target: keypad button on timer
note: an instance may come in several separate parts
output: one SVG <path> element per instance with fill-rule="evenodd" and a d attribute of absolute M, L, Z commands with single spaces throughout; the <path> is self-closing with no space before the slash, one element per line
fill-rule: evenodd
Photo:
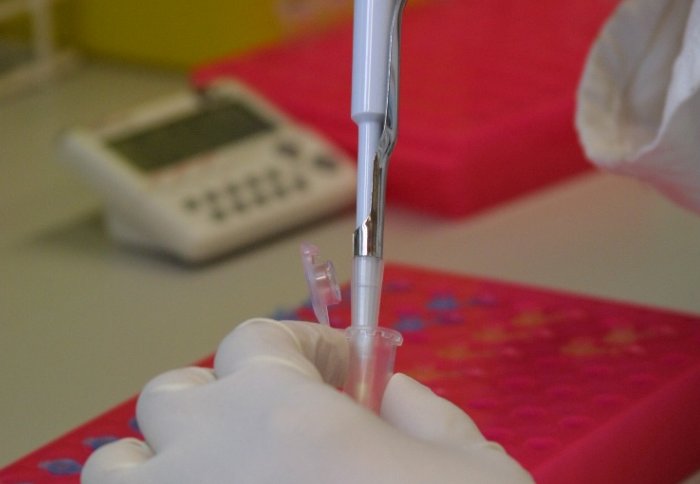
<path fill-rule="evenodd" d="M 199 204 L 198 200 L 192 197 L 188 197 L 183 200 L 182 205 L 186 210 L 192 212 L 198 209 L 199 208 Z"/>
<path fill-rule="evenodd" d="M 282 141 L 277 144 L 277 148 L 278 152 L 285 155 L 290 158 L 295 158 L 299 156 L 300 152 L 299 146 L 295 143 L 290 141 Z"/>
<path fill-rule="evenodd" d="M 337 161 L 333 158 L 327 155 L 319 155 L 314 158 L 314 166 L 319 169 L 325 171 L 333 171 L 337 169 Z"/>

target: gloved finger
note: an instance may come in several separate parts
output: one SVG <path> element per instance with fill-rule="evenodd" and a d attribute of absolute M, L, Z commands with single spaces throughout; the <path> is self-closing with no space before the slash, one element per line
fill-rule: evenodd
<path fill-rule="evenodd" d="M 216 354 L 214 367 L 217 377 L 222 378 L 245 367 L 262 363 L 271 363 L 289 366 L 314 379 L 322 380 L 334 386 L 342 386 L 347 369 L 349 349 L 348 344 L 343 332 L 319 324 L 295 321 L 280 322 L 269 319 L 258 318 L 244 322 L 234 329 L 221 343 Z"/>
<path fill-rule="evenodd" d="M 147 444 L 135 438 L 125 438 L 109 444 L 104 445 L 90 455 L 81 472 L 81 484 L 122 484 L 140 482 L 134 474 L 138 472 L 139 466 L 148 461 L 154 454 Z"/>
<path fill-rule="evenodd" d="M 139 427 L 147 442 L 158 452 L 162 450 L 167 442 L 173 441 L 177 433 L 182 431 L 183 414 L 188 412 L 188 402 L 193 389 L 203 386 L 214 381 L 215 377 L 211 369 L 195 367 L 189 367 L 169 371 L 156 377 L 146 384 L 139 397 L 136 408 L 136 414 Z"/>
<path fill-rule="evenodd" d="M 386 388 L 381 405 L 380 415 L 385 420 L 400 430 L 416 438 L 438 444 L 459 448 L 469 448 L 477 446 L 492 447 L 500 449 L 499 445 L 486 440 L 470 417 L 459 408 L 447 400 L 438 396 L 428 388 L 405 374 L 397 373 L 390 380 Z"/>

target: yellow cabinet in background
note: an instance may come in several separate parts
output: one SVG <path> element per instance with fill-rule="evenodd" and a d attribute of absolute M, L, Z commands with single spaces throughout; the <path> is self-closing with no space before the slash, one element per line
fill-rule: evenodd
<path fill-rule="evenodd" d="M 64 0 L 58 4 L 57 29 L 61 38 L 81 51 L 98 56 L 179 68 L 188 68 L 201 63 L 275 42 L 302 31 L 323 27 L 352 14 L 352 0 L 104 0 Z"/>

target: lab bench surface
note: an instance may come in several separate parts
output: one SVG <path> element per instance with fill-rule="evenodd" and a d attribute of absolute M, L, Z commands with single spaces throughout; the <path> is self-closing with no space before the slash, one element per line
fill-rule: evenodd
<path fill-rule="evenodd" d="M 102 226 L 100 200 L 74 174 L 55 162 L 55 137 L 65 127 L 94 120 L 112 112 L 186 85 L 185 75 L 131 67 L 95 63 L 87 65 L 53 83 L 9 99 L 0 99 L 0 198 L 0 357 L 3 397 L 0 401 L 1 467 L 137 392 L 150 377 L 170 368 L 186 365 L 212 352 L 220 339 L 238 323 L 250 317 L 280 314 L 306 300 L 306 290 L 298 254 L 301 241 L 311 241 L 320 247 L 323 257 L 334 261 L 341 281 L 350 279 L 353 216 L 350 210 L 201 266 L 186 266 L 166 258 L 125 249 L 110 241 Z M 388 260 L 700 314 L 700 218 L 672 205 L 652 190 L 633 181 L 596 173 L 578 177 L 461 220 L 442 220 L 392 207 L 387 214 L 385 252 Z"/>

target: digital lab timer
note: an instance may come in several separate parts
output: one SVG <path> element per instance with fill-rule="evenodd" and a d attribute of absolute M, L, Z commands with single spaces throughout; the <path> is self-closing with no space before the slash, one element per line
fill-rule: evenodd
<path fill-rule="evenodd" d="M 355 169 L 348 156 L 315 132 L 294 122 L 249 88 L 234 80 L 226 80 L 201 91 L 184 91 L 140 106 L 91 126 L 70 129 L 60 137 L 60 159 L 77 169 L 104 199 L 108 232 L 119 241 L 163 250 L 187 261 L 200 261 L 222 254 L 348 206 L 355 197 Z"/>

